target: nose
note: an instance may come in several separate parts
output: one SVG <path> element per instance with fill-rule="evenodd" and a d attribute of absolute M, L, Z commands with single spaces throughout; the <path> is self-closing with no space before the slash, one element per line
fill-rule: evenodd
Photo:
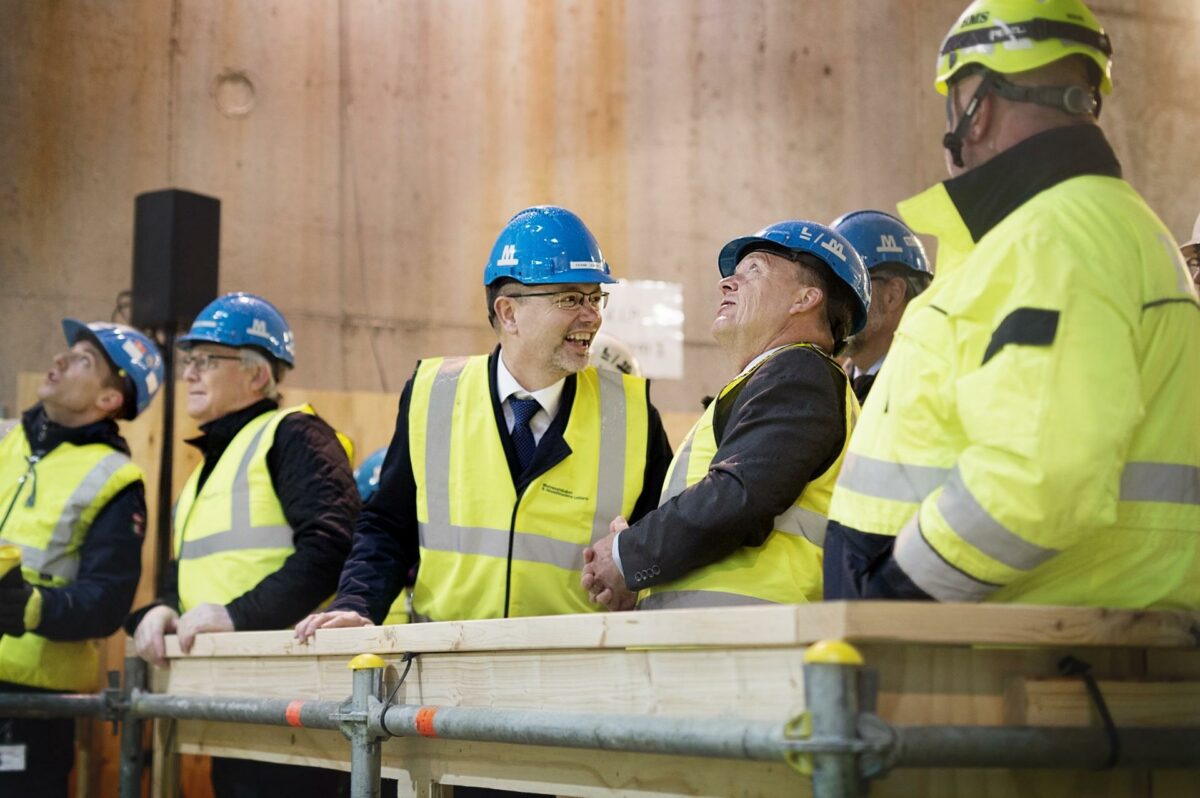
<path fill-rule="evenodd" d="M 601 315 L 599 308 L 593 307 L 591 303 L 585 300 L 580 306 L 580 316 L 587 318 L 594 316 L 598 319 L 602 316 Z"/>
<path fill-rule="evenodd" d="M 734 292 L 737 290 L 736 274 L 732 274 L 719 280 L 719 287 L 723 294 Z"/>
<path fill-rule="evenodd" d="M 54 356 L 52 361 L 55 368 L 61 371 L 66 369 L 68 364 L 68 353 L 64 352 L 59 352 Z"/>

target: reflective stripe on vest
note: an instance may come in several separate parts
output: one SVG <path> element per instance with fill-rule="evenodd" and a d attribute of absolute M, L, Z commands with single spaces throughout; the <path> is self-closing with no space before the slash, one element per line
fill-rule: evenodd
<path fill-rule="evenodd" d="M 182 560 L 196 559 L 227 551 L 270 548 L 292 548 L 294 532 L 288 525 L 251 526 L 251 493 L 249 479 L 250 462 L 256 454 L 267 425 L 264 424 L 254 435 L 240 461 L 235 475 L 231 492 L 231 521 L 228 529 L 191 540 L 183 537 L 177 551 L 177 559 Z"/>
<path fill-rule="evenodd" d="M 455 403 L 459 377 L 467 358 L 446 359 L 433 382 L 428 417 L 428 441 L 438 443 L 426 446 L 427 494 L 429 521 L 419 524 L 420 546 L 433 550 L 498 557 L 508 557 L 508 540 L 497 537 L 493 529 L 462 526 L 450 523 L 450 497 L 449 492 L 452 413 Z M 606 536 L 610 521 L 621 513 L 626 429 L 626 409 L 621 385 L 606 377 L 608 372 L 600 372 L 601 405 L 606 409 L 600 418 L 600 461 L 590 543 Z M 528 532 L 513 530 L 513 559 L 546 564 L 566 569 L 575 569 L 582 564 L 583 551 L 587 544 L 577 544 Z"/>
<path fill-rule="evenodd" d="M 719 562 L 708 565 L 670 583 L 649 588 L 639 593 L 639 609 L 814 601 L 822 599 L 822 551 L 826 532 L 828 499 L 844 458 L 859 405 L 846 379 L 843 397 L 846 429 L 841 452 L 830 467 L 807 484 L 791 506 L 773 520 L 773 530 L 761 546 L 741 548 Z M 725 386 L 690 432 L 672 462 L 660 501 L 660 506 L 700 481 L 707 474 L 719 446 L 713 428 L 717 404 L 733 390 L 748 380 L 769 357 Z M 786 348 L 807 347 L 824 357 L 816 347 L 800 344 Z"/>
<path fill-rule="evenodd" d="M 256 586 L 263 579 L 280 568 L 294 550 L 294 535 L 275 490 L 265 461 L 281 421 L 296 412 L 315 414 L 309 405 L 265 412 L 243 426 L 230 442 L 201 488 L 197 490 L 202 463 L 195 469 L 181 493 L 173 516 L 175 554 L 179 564 L 179 592 L 181 608 L 186 611 L 202 603 L 226 604 Z"/>
<path fill-rule="evenodd" d="M 448 620 L 598 611 L 578 584 L 586 546 L 608 534 L 609 522 L 618 515 L 629 515 L 642 491 L 648 436 L 649 411 L 645 380 L 588 368 L 574 376 L 574 400 L 558 412 L 567 414 L 561 442 L 571 453 L 531 479 L 518 496 L 505 452 L 502 429 L 497 427 L 487 356 L 422 361 L 413 379 L 408 416 L 411 465 L 417 488 L 417 517 L 422 561 L 412 599 L 416 616 Z"/>

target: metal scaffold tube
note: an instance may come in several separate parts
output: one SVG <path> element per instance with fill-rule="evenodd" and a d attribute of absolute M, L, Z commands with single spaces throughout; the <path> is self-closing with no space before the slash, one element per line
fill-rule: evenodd
<path fill-rule="evenodd" d="M 799 749 L 813 750 L 812 744 L 784 739 L 780 723 L 729 718 L 675 718 L 648 716 L 588 714 L 532 710 L 397 705 L 387 707 L 381 714 L 381 729 L 390 735 L 595 749 L 600 750 L 654 753 L 767 761 L 782 761 L 786 753 Z"/>
<path fill-rule="evenodd" d="M 334 717 L 341 707 L 341 702 L 317 700 L 312 701 L 242 697 L 209 697 L 175 696 L 135 691 L 130 697 L 129 715 L 142 718 L 170 718 L 178 720 L 204 720 L 269 725 L 285 725 L 318 729 L 340 730 L 340 721 Z"/>
<path fill-rule="evenodd" d="M 889 762 L 894 767 L 1065 769 L 1096 769 L 1103 766 L 1110 750 L 1110 739 L 1103 728 L 1054 728 L 943 726 L 917 727 L 890 727 L 896 739 Z M 1125 728 L 1117 729 L 1120 755 L 1115 767 L 1122 768 L 1170 769 L 1200 767 L 1200 728 Z"/>
<path fill-rule="evenodd" d="M 36 693 L 0 693 L 0 717 L 43 718 L 52 718 L 102 716 L 106 715 L 108 706 L 103 694 L 58 694 Z"/>

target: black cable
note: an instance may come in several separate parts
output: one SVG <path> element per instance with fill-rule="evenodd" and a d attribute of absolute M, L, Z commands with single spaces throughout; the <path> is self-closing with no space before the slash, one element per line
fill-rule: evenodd
<path fill-rule="evenodd" d="M 385 710 L 380 719 L 381 726 L 385 732 L 392 736 L 397 736 L 389 730 L 386 725 L 386 708 L 392 705 L 392 701 L 401 686 L 404 682 L 412 666 L 413 661 L 420 654 L 416 652 L 404 652 L 402 660 L 406 662 L 406 666 L 397 683 L 394 687 L 384 703 Z"/>
<path fill-rule="evenodd" d="M 1091 664 L 1069 655 L 1058 661 L 1058 671 L 1065 676 L 1078 676 L 1082 678 L 1090 698 L 1101 718 L 1109 741 L 1109 753 L 1105 762 L 1099 769 L 1106 770 L 1114 768 L 1120 757 L 1120 742 L 1116 726 L 1091 670 Z"/>

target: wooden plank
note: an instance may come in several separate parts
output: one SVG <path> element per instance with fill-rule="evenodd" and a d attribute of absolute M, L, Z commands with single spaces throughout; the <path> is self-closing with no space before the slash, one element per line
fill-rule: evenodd
<path fill-rule="evenodd" d="M 1163 682 L 1098 680 L 1098 687 L 1117 726 L 1200 726 L 1200 682 L 1168 681 Z M 1099 715 L 1081 679 L 1040 679 L 1016 678 L 1011 681 L 1005 697 L 1007 724 L 1018 725 L 1080 727 L 1102 725 Z"/>
<path fill-rule="evenodd" d="M 393 699 L 399 703 L 701 717 L 728 715 L 784 722 L 804 710 L 801 649 L 779 649 L 711 651 L 695 649 L 674 651 L 571 651 L 421 654 Z M 222 695 L 339 700 L 351 693 L 351 675 L 344 658 L 281 658 L 187 658 L 173 662 L 168 693 L 180 695 Z M 387 684 L 393 685 L 404 665 L 396 657 L 388 661 Z"/>
<path fill-rule="evenodd" d="M 933 604 L 916 602 L 824 602 L 819 604 L 580 615 L 320 630 L 310 644 L 298 644 L 289 631 L 200 635 L 193 650 L 197 656 L 353 655 L 365 652 L 384 653 L 460 651 L 696 646 L 757 647 L 806 645 L 821 639 L 840 639 L 860 643 L 879 642 L 972 645 L 1124 646 L 1196 649 L 1200 613 L 1147 612 L 1068 607 Z M 176 641 L 168 637 L 168 657 L 180 657 Z"/>

